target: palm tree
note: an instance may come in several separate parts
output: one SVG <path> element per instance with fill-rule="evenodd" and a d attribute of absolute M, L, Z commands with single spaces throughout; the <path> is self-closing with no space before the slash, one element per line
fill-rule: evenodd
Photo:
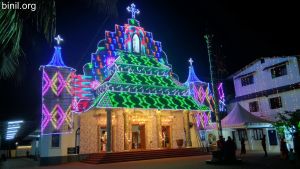
<path fill-rule="evenodd" d="M 19 59 L 24 53 L 22 47 L 21 40 L 23 36 L 24 30 L 30 24 L 30 30 L 34 33 L 41 33 L 47 41 L 50 44 L 56 33 L 56 5 L 55 0 L 18 0 L 19 4 L 26 3 L 35 4 L 36 9 L 34 12 L 30 10 L 3 9 L 0 10 L 0 79 L 10 78 L 14 75 L 19 64 Z M 79 3 L 85 4 L 96 8 L 104 13 L 105 13 L 106 17 L 110 17 L 112 15 L 117 15 L 116 5 L 118 0 L 79 0 Z M 0 0 L 1 5 L 3 3 L 7 4 L 9 3 L 15 3 L 12 1 L 4 0 Z"/>

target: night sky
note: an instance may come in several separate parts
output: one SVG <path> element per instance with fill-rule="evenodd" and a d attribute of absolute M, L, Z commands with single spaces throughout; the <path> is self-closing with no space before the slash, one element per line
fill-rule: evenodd
<path fill-rule="evenodd" d="M 166 53 L 175 73 L 178 74 L 181 82 L 186 80 L 188 72 L 188 58 L 193 57 L 195 70 L 200 80 L 209 81 L 209 72 L 207 50 L 203 36 L 206 31 L 213 32 L 222 47 L 221 53 L 225 57 L 224 61 L 230 75 L 257 58 L 275 56 L 300 54 L 299 42 L 300 38 L 299 13 L 298 5 L 285 2 L 281 3 L 263 4 L 253 1 L 240 1 L 236 2 L 228 1 L 197 1 L 193 0 L 177 1 L 148 0 L 122 1 L 117 2 L 115 7 L 110 7 L 110 13 L 106 15 L 94 5 L 88 5 L 82 0 L 67 1 L 59 0 L 57 4 L 57 31 L 64 39 L 62 46 L 63 58 L 66 65 L 76 68 L 78 73 L 82 73 L 83 64 L 90 61 L 90 54 L 96 50 L 97 42 L 104 38 L 104 30 L 114 30 L 114 25 L 127 23 L 127 19 L 131 15 L 125 10 L 133 1 L 141 11 L 137 18 L 146 31 L 153 32 L 154 39 L 162 42 L 163 49 Z M 22 39 L 23 48 L 25 55 L 20 58 L 20 64 L 16 74 L 12 79 L 0 80 L 0 121 L 20 119 L 35 121 L 38 127 L 41 116 L 41 73 L 38 66 L 46 64 L 51 60 L 53 49 L 53 44 L 48 44 L 41 34 L 24 29 L 24 35 Z"/>

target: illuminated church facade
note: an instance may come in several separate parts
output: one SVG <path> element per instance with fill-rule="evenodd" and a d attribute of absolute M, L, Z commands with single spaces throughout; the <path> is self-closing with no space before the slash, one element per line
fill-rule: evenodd
<path fill-rule="evenodd" d="M 39 67 L 43 74 L 41 135 L 40 152 L 41 158 L 60 156 L 66 156 L 70 154 L 85 154 L 107 152 L 115 152 L 186 147 L 203 147 L 200 131 L 210 124 L 214 101 L 210 89 L 210 85 L 199 80 L 195 74 L 190 58 L 189 77 L 185 83 L 180 83 L 172 71 L 171 66 L 168 62 L 168 58 L 162 48 L 161 42 L 154 40 L 152 33 L 144 30 L 140 25 L 139 21 L 134 18 L 140 12 L 133 4 L 126 9 L 132 13 L 132 17 L 128 19 L 128 23 L 123 25 L 115 25 L 115 31 L 105 31 L 105 38 L 99 41 L 96 52 L 91 55 L 91 61 L 83 66 L 83 74 L 76 74 L 76 70 L 65 65 L 61 56 L 61 47 L 58 43 L 63 40 L 58 36 L 56 40 L 58 41 L 51 62 L 46 65 Z M 219 95 L 225 96 L 220 86 Z"/>

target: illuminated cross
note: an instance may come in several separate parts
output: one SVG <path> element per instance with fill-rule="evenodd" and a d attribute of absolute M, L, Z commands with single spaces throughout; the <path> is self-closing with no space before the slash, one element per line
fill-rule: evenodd
<path fill-rule="evenodd" d="M 133 20 L 134 18 L 135 20 L 135 15 L 140 13 L 141 12 L 137 9 L 136 8 L 135 4 L 133 2 L 130 7 L 128 5 L 127 10 L 129 12 L 131 12 Z"/>
<path fill-rule="evenodd" d="M 62 40 L 63 42 L 63 39 L 59 36 L 61 35 L 57 35 L 57 37 L 53 38 L 56 40 L 57 44 L 58 46 Z"/>
<path fill-rule="evenodd" d="M 191 57 L 188 61 L 192 67 L 192 63 L 194 62 Z"/>

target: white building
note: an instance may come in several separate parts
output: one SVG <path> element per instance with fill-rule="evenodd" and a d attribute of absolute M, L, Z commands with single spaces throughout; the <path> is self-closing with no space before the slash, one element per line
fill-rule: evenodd
<path fill-rule="evenodd" d="M 281 57 L 270 57 L 258 59 L 254 61 L 229 77 L 233 79 L 235 92 L 235 99 L 229 106 L 229 110 L 235 103 L 239 103 L 241 106 L 252 114 L 262 118 L 274 121 L 280 112 L 300 110 L 300 56 L 283 56 Z M 291 136 L 285 136 L 289 146 L 292 146 Z M 266 134 L 268 137 L 268 130 L 266 130 Z M 273 131 L 275 129 L 269 129 Z"/>

